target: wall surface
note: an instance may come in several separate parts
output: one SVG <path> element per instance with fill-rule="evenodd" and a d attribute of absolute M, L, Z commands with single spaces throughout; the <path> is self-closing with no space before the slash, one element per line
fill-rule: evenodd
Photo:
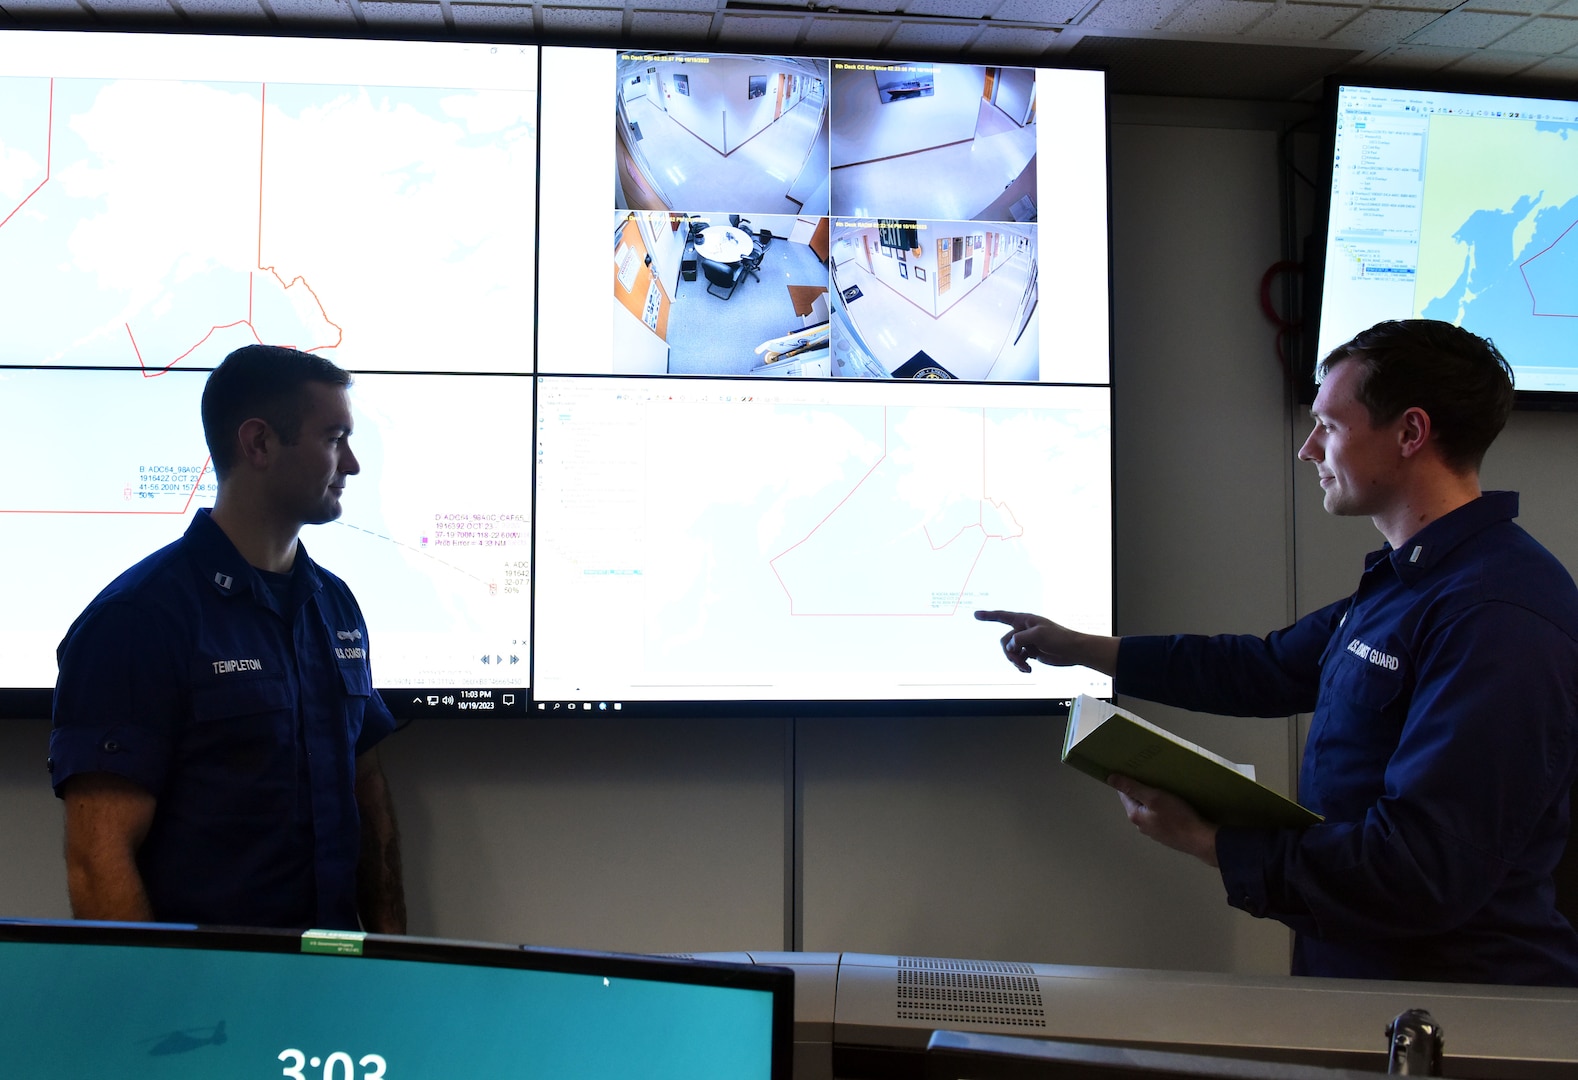
<path fill-rule="evenodd" d="M 842 66 L 835 62 L 832 73 L 833 129 L 839 133 L 832 143 L 832 166 L 837 167 L 876 160 L 972 139 L 979 115 L 985 68 L 962 65 L 937 65 L 934 69 L 934 89 L 931 95 L 886 103 L 881 101 L 873 72 Z"/>
<path fill-rule="evenodd" d="M 1140 838 L 1121 816 L 1115 795 L 1056 761 L 1062 722 L 1029 718 L 845 720 L 811 716 L 785 720 L 580 721 L 575 727 L 480 720 L 418 723 L 389 741 L 383 754 L 403 821 L 413 931 L 452 937 L 647 951 L 801 948 L 1253 973 L 1286 971 L 1288 934 L 1229 908 L 1210 870 Z M 1237 106 L 1115 101 L 1111 148 L 1116 399 L 1116 621 L 1119 632 L 1268 631 L 1352 588 L 1361 554 L 1379 543 L 1368 522 L 1324 516 L 1309 466 L 1293 461 L 1307 422 L 1288 402 L 1270 328 L 1256 303 L 1261 273 L 1279 257 L 1277 117 Z M 45 776 L 46 722 L 0 724 L 0 915 L 66 916 L 58 810 Z M 1486 462 L 1485 483 L 1524 491 L 1524 524 L 1568 564 L 1578 568 L 1578 521 L 1570 512 L 1578 455 L 1574 415 L 1518 413 Z M 1288 789 L 1297 752 L 1296 719 L 1239 722 L 1137 704 L 1141 711 L 1234 759 L 1255 762 L 1263 778 Z M 982 648 L 995 648 L 996 633 L 983 627 Z"/>
<path fill-rule="evenodd" d="M 1022 127 L 1027 122 L 1035 88 L 1035 73 L 1033 69 L 1023 68 L 1000 68 L 998 74 L 999 84 L 996 91 L 995 105 Z"/>

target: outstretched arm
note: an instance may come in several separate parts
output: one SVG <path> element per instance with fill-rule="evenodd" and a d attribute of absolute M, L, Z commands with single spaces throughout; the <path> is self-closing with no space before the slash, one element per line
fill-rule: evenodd
<path fill-rule="evenodd" d="M 407 926 L 399 832 L 391 795 L 375 748 L 358 756 L 355 793 L 361 821 L 361 851 L 357 871 L 357 899 L 359 915 L 364 929 L 375 933 L 404 934 Z"/>
<path fill-rule="evenodd" d="M 1010 629 L 1001 639 L 1003 650 L 1009 661 L 1022 671 L 1029 672 L 1031 659 L 1053 666 L 1084 666 L 1109 675 L 1116 674 L 1119 637 L 1087 634 L 1071 630 L 1039 615 L 997 610 L 976 610 L 975 619 L 1006 624 Z"/>
<path fill-rule="evenodd" d="M 74 775 L 60 788 L 65 808 L 65 831 L 68 896 L 75 919 L 150 922 L 155 919 L 135 857 L 151 826 L 157 799 L 139 784 L 115 774 L 97 772 Z"/>

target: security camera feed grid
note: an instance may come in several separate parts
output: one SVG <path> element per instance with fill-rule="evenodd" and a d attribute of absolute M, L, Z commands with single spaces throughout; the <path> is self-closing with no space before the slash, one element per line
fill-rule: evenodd
<path fill-rule="evenodd" d="M 624 53 L 617 60 L 614 248 L 613 373 L 994 381 L 1053 381 L 1041 355 L 1037 171 L 1037 71 L 1030 69 L 770 57 Z"/>

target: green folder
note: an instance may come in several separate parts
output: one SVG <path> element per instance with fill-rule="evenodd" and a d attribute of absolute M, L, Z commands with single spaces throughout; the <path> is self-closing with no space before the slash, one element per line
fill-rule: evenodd
<path fill-rule="evenodd" d="M 1188 802 L 1205 819 L 1219 825 L 1277 828 L 1298 828 L 1321 822 L 1322 817 L 1254 780 L 1252 767 L 1238 765 L 1175 735 L 1120 707 L 1083 694 L 1072 703 L 1061 757 L 1068 764 L 1103 782 L 1114 772 L 1174 794 Z"/>

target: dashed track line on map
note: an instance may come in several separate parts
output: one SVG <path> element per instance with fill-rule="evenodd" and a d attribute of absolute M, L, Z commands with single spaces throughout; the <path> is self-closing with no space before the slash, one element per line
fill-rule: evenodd
<path fill-rule="evenodd" d="M 489 581 L 469 571 L 436 556 L 420 547 L 404 542 L 370 529 L 341 520 L 335 520 L 335 524 L 388 543 L 418 555 L 427 560 L 471 579 L 487 587 L 491 594 L 497 591 L 497 583 Z"/>

